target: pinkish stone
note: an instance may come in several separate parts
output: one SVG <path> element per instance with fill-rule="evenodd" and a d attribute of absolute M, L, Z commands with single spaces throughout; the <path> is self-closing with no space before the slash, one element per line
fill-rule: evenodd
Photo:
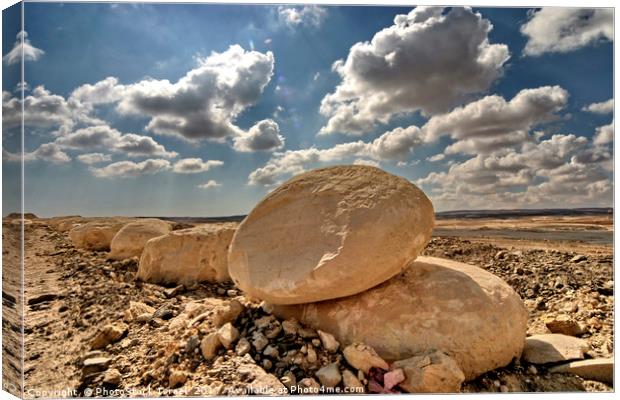
<path fill-rule="evenodd" d="M 405 376 L 403 370 L 399 368 L 388 372 L 384 374 L 384 385 L 385 389 L 389 390 L 405 380 Z"/>

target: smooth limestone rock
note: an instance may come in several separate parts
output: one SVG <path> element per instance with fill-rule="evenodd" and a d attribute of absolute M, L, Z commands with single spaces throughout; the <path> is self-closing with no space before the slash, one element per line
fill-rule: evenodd
<path fill-rule="evenodd" d="M 78 226 L 70 230 L 69 236 L 75 247 L 95 251 L 108 251 L 112 240 L 116 234 L 128 221 L 109 219 L 111 220 L 101 220 L 89 222 Z"/>
<path fill-rule="evenodd" d="M 487 371 L 509 364 L 513 358 L 521 355 L 525 341 L 527 322 L 527 312 L 520 298 L 509 285 L 494 275 L 478 267 L 453 261 L 431 257 L 419 257 L 403 273 L 378 286 L 360 294 L 341 299 L 300 305 L 271 305 L 267 307 L 281 319 L 294 318 L 311 327 L 332 333 L 345 346 L 354 342 L 362 342 L 372 347 L 386 361 L 402 360 L 432 350 L 442 351 L 455 360 L 467 380 L 472 379 Z"/>
<path fill-rule="evenodd" d="M 147 241 L 153 238 L 168 234 L 173 229 L 170 223 L 157 219 L 148 219 L 141 219 L 124 225 L 113 238 L 110 245 L 111 251 L 107 258 L 115 260 L 122 260 L 134 257 L 140 257 Z"/>
<path fill-rule="evenodd" d="M 544 364 L 565 361 L 575 360 L 584 358 L 584 353 L 590 349 L 587 341 L 570 336 L 559 334 L 540 334 L 531 336 L 526 339 L 525 347 L 523 353 L 523 359 L 534 364 Z"/>
<path fill-rule="evenodd" d="M 237 225 L 230 223 L 225 224 L 207 224 L 187 229 L 173 231 L 166 235 L 151 239 L 146 244 L 141 256 L 137 276 L 141 280 L 154 283 L 164 283 L 187 284 L 204 281 L 213 282 L 220 282 L 229 280 L 227 257 L 227 252 Z"/>
<path fill-rule="evenodd" d="M 600 359 L 595 359 L 576 361 L 556 366 L 549 369 L 549 372 L 554 373 L 571 373 L 580 376 L 585 379 L 597 381 L 613 385 L 613 380 L 614 358 L 602 358 Z"/>
<path fill-rule="evenodd" d="M 332 167 L 313 170 L 294 177 L 273 191 L 257 205 L 241 224 L 232 241 L 228 261 L 230 274 L 236 284 L 250 296 L 275 304 L 299 304 L 348 296 L 362 292 L 383 282 L 401 272 L 411 259 L 415 259 L 430 239 L 434 224 L 434 211 L 430 201 L 423 192 L 406 179 L 392 175 L 375 167 L 356 165 Z"/>

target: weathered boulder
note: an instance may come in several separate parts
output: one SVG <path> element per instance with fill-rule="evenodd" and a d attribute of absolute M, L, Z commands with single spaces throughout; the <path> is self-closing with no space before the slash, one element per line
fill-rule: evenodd
<path fill-rule="evenodd" d="M 584 359 L 584 353 L 589 350 L 589 345 L 585 340 L 561 334 L 542 334 L 530 336 L 526 340 L 525 347 L 523 353 L 523 359 L 534 364 L 543 364 L 580 359 Z"/>
<path fill-rule="evenodd" d="M 86 223 L 75 227 L 69 231 L 69 236 L 75 247 L 95 251 L 106 251 L 110 249 L 110 245 L 113 238 L 116 234 L 127 222 L 122 220 L 108 219 L 110 220 L 99 220 Z"/>
<path fill-rule="evenodd" d="M 124 225 L 113 238 L 110 245 L 111 250 L 107 258 L 115 260 L 121 260 L 133 257 L 140 257 L 147 241 L 153 238 L 168 234 L 172 229 L 171 224 L 162 220 L 148 218 L 150 219 L 141 219 Z"/>
<path fill-rule="evenodd" d="M 174 231 L 162 236 L 149 240 L 144 247 L 140 261 L 137 277 L 142 280 L 155 283 L 175 283 L 187 284 L 201 281 L 220 282 L 229 280 L 227 257 L 227 251 L 236 228 L 236 224 L 230 223 L 226 224 L 206 224 L 192 228 Z"/>
<path fill-rule="evenodd" d="M 291 179 L 272 192 L 257 205 L 241 224 L 232 241 L 229 256 L 229 270 L 234 282 L 249 295 L 274 304 L 297 304 L 349 296 L 373 287 L 398 274 L 420 253 L 430 238 L 434 225 L 434 211 L 430 201 L 423 192 L 406 179 L 392 175 L 375 167 L 356 165 L 324 168 L 306 172 Z"/>
<path fill-rule="evenodd" d="M 594 359 L 570 362 L 570 363 L 560 365 L 550 368 L 550 373 L 571 373 L 580 376 L 585 379 L 598 381 L 613 385 L 613 376 L 614 362 L 613 358 L 603 358 L 601 359 Z"/>
<path fill-rule="evenodd" d="M 341 299 L 298 305 L 268 305 L 273 313 L 282 318 L 294 318 L 311 327 L 332 333 L 345 346 L 354 342 L 362 342 L 372 347 L 383 358 L 388 361 L 402 360 L 434 349 L 445 353 L 456 361 L 466 379 L 472 379 L 485 372 L 509 364 L 513 358 L 521 355 L 526 337 L 527 313 L 521 299 L 508 284 L 492 274 L 472 265 L 431 257 L 419 257 L 404 272 L 384 283 L 365 292 Z"/>

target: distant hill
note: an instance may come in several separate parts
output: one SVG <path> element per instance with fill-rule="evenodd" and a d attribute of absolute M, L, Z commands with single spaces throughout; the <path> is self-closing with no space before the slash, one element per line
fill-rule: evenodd
<path fill-rule="evenodd" d="M 613 215 L 613 208 L 577 208 L 573 209 L 520 209 L 498 210 L 460 210 L 437 212 L 436 219 L 461 218 L 509 218 L 531 216 L 568 216 L 591 215 Z M 146 218 L 157 218 L 182 223 L 204 223 L 227 222 L 241 222 L 245 217 L 245 215 L 236 215 L 234 216 L 212 217 L 143 217 Z"/>
<path fill-rule="evenodd" d="M 459 210 L 440 212 L 436 213 L 436 219 L 459 218 L 509 218 L 531 216 L 569 216 L 592 215 L 613 215 L 613 208 L 585 208 L 563 209 L 519 209 L 497 210 Z"/>

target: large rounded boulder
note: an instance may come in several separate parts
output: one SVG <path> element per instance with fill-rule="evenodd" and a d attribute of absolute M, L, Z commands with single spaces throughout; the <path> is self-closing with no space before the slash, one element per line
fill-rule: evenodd
<path fill-rule="evenodd" d="M 75 247 L 95 251 L 106 251 L 110 250 L 110 245 L 114 237 L 117 233 L 127 222 L 126 220 L 107 219 L 103 219 L 81 224 L 72 228 L 69 232 L 69 236 Z"/>
<path fill-rule="evenodd" d="M 167 284 L 186 284 L 203 281 L 216 282 L 226 281 L 230 279 L 228 271 L 227 256 L 228 249 L 237 225 L 230 223 L 226 224 L 207 224 L 187 229 L 173 231 L 166 235 L 151 239 L 146 243 L 140 259 L 137 277 L 144 281 Z"/>
<path fill-rule="evenodd" d="M 274 314 L 282 318 L 294 318 L 314 328 L 330 332 L 344 345 L 356 342 L 362 342 L 374 348 L 380 356 L 389 361 L 401 360 L 433 350 L 441 351 L 455 360 L 467 380 L 473 379 L 485 372 L 509 364 L 513 358 L 520 356 L 524 347 L 527 327 L 527 312 L 518 294 L 507 284 L 495 275 L 475 266 L 448 260 L 430 257 L 419 257 L 405 271 L 381 285 L 360 294 L 340 299 L 300 305 L 274 305 L 268 306 Z"/>
<path fill-rule="evenodd" d="M 153 238 L 168 234 L 173 229 L 170 223 L 157 219 L 147 218 L 149 219 L 141 219 L 127 224 L 120 229 L 111 242 L 110 246 L 111 250 L 108 258 L 116 260 L 121 260 L 133 257 L 140 257 L 147 241 Z"/>
<path fill-rule="evenodd" d="M 294 177 L 273 191 L 257 205 L 241 224 L 232 241 L 228 262 L 230 274 L 235 283 L 250 296 L 275 304 L 297 304 L 338 298 L 362 292 L 387 280 L 402 271 L 409 261 L 416 258 L 430 238 L 434 225 L 434 212 L 431 202 L 421 190 L 407 180 L 374 167 L 357 165 L 324 168 L 310 171 Z"/>

